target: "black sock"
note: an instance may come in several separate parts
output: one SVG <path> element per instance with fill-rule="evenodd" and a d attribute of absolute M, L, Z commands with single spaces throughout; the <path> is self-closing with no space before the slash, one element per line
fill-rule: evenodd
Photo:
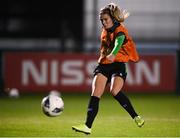
<path fill-rule="evenodd" d="M 95 96 L 91 96 L 88 107 L 87 116 L 85 125 L 86 124 L 90 129 L 92 126 L 92 124 L 98 112 L 99 102 L 99 98 Z"/>
<path fill-rule="evenodd" d="M 120 91 L 116 96 L 113 97 L 120 103 L 120 104 L 130 115 L 133 119 L 137 116 L 138 116 L 133 107 L 130 101 L 126 95 Z"/>

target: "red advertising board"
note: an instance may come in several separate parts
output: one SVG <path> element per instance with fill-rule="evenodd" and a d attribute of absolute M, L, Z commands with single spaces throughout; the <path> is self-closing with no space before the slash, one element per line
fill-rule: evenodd
<path fill-rule="evenodd" d="M 86 92 L 91 90 L 91 83 L 93 76 L 93 71 L 97 64 L 97 55 L 83 54 L 72 54 L 50 53 L 46 53 L 38 52 L 40 53 L 22 52 L 24 53 L 18 52 L 14 53 L 9 52 L 4 54 L 4 68 L 5 88 L 17 88 L 23 92 L 42 92 L 56 89 L 65 92 Z M 173 92 L 176 87 L 176 55 L 172 54 L 164 54 L 162 55 L 141 55 L 141 60 L 137 63 L 127 63 L 127 69 L 128 75 L 126 81 L 125 88 L 127 91 L 134 92 Z"/>

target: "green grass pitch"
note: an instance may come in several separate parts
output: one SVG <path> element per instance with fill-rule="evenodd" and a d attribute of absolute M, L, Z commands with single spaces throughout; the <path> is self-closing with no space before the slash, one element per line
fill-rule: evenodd
<path fill-rule="evenodd" d="M 41 110 L 40 105 L 41 101 L 45 94 L 39 95 L 22 95 L 17 99 L 12 99 L 8 97 L 0 97 L 0 137 L 65 137 L 180 137 L 180 96 L 173 94 L 128 94 L 128 95 L 136 110 L 145 120 L 145 124 L 142 128 L 138 128 L 134 122 L 127 113 L 110 94 L 105 94 L 102 98 L 100 102 L 99 112 L 94 122 L 91 135 L 87 135 L 79 133 L 72 131 L 71 126 L 84 122 L 86 115 L 86 110 L 89 98 L 89 94 L 78 93 L 76 94 L 67 94 L 63 93 L 62 97 L 65 103 L 65 108 L 63 112 L 60 116 L 56 117 L 48 117 L 43 114 Z"/>

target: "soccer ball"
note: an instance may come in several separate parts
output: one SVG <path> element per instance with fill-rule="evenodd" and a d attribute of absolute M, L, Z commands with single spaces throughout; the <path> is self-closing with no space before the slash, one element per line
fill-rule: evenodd
<path fill-rule="evenodd" d="M 42 99 L 41 106 L 42 110 L 44 114 L 50 117 L 54 117 L 59 116 L 62 112 L 64 108 L 64 103 L 61 97 L 58 97 L 60 96 L 50 94 L 50 95 L 47 96 Z"/>

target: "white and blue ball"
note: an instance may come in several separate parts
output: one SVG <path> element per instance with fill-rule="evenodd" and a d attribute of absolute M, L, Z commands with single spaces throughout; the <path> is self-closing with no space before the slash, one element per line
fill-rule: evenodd
<path fill-rule="evenodd" d="M 54 117 L 58 116 L 63 112 L 64 108 L 64 103 L 61 97 L 58 97 L 60 96 L 50 94 L 50 95 L 47 96 L 42 99 L 41 106 L 42 110 L 44 114 L 50 117 Z"/>

